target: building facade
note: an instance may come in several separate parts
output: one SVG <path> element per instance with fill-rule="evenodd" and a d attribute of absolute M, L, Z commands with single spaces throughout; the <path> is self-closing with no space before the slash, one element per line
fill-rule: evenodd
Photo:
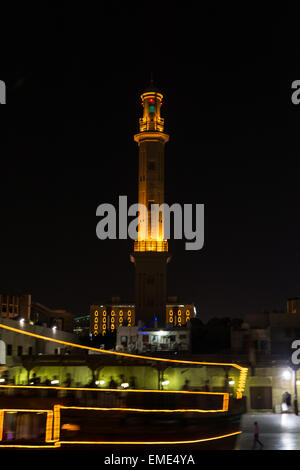
<path fill-rule="evenodd" d="M 136 318 L 136 304 L 121 302 L 120 297 L 112 298 L 112 302 L 103 304 L 94 304 L 90 306 L 89 327 L 89 333 L 94 336 L 102 335 L 103 336 L 108 333 L 116 331 L 122 327 L 134 327 L 138 325 L 145 327 L 158 326 L 158 318 L 154 317 L 152 321 L 148 324 L 144 322 L 140 319 Z M 188 325 L 191 319 L 195 317 L 196 311 L 194 304 L 182 304 L 177 301 L 177 297 L 168 297 L 169 302 L 165 305 L 165 322 L 160 328 L 184 327 Z M 77 332 L 79 333 L 86 330 L 88 315 L 80 318 L 77 323 Z"/>
<path fill-rule="evenodd" d="M 50 328 L 54 326 L 60 330 L 72 332 L 74 327 L 74 318 L 71 313 L 64 309 L 51 309 L 38 302 L 32 301 L 32 297 L 31 294 L 20 294 L 2 293 L 0 296 L 0 317 L 3 318 L 23 320 L 32 324 L 48 327 Z"/>
<path fill-rule="evenodd" d="M 149 352 L 153 353 L 160 352 L 167 352 L 171 353 L 176 352 L 190 352 L 190 328 L 166 328 L 162 329 L 158 328 L 143 328 L 135 327 L 131 328 L 123 326 L 125 327 L 119 327 L 117 331 L 116 350 L 119 351 L 134 353 L 144 353 Z"/>

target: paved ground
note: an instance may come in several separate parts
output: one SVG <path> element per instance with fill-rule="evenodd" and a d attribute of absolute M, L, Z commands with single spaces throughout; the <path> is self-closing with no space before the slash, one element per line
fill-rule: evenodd
<path fill-rule="evenodd" d="M 296 416 L 293 414 L 274 414 L 261 413 L 257 414 L 244 414 L 241 421 L 241 429 L 243 433 L 237 440 L 235 450 L 248 450 L 252 448 L 253 440 L 253 423 L 257 420 L 260 430 L 260 440 L 264 445 L 264 450 L 300 450 L 300 416 Z M 259 450 L 259 445 L 257 444 L 255 449 Z"/>

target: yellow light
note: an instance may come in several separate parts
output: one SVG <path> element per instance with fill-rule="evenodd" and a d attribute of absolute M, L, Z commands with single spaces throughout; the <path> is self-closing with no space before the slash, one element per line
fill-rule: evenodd
<path fill-rule="evenodd" d="M 75 424 L 66 424 L 62 425 L 61 429 L 65 430 L 74 431 L 80 430 L 80 426 Z"/>
<path fill-rule="evenodd" d="M 85 407 L 69 406 L 71 407 L 64 406 L 59 407 L 62 409 L 91 410 L 92 411 L 122 411 L 126 412 L 130 411 L 140 413 L 160 413 L 158 412 L 167 413 L 184 413 L 188 412 L 199 413 L 218 413 L 228 411 L 223 409 L 217 410 L 213 410 L 191 409 L 147 409 L 129 408 L 125 408 L 117 407 L 113 408 L 97 407 Z"/>
<path fill-rule="evenodd" d="M 227 409 L 224 409 L 225 404 L 229 405 L 228 404 L 229 399 L 229 395 L 225 392 L 223 403 L 223 409 L 218 410 L 212 410 L 190 409 L 147 409 L 125 408 L 120 408 L 90 407 L 71 406 L 57 405 L 54 406 L 54 424 L 53 441 L 62 442 L 58 439 L 60 439 L 60 410 L 63 409 L 85 410 L 96 411 L 119 411 L 128 413 L 129 411 L 133 412 L 142 413 L 185 413 L 189 412 L 202 413 L 219 413 L 229 410 L 227 405 Z"/>
<path fill-rule="evenodd" d="M 53 418 L 53 411 L 48 411 L 47 413 L 46 430 L 45 442 L 51 442 L 52 440 L 52 436 Z"/>
<path fill-rule="evenodd" d="M 23 448 L 40 449 L 46 448 L 48 449 L 50 448 L 55 449 L 58 447 L 62 446 L 61 445 L 60 443 L 56 443 L 53 445 L 23 445 L 17 444 L 19 445 L 13 444 L 4 445 L 2 444 L 1 443 L 0 448 Z"/>
<path fill-rule="evenodd" d="M 248 370 L 248 368 L 241 368 L 239 379 L 236 392 L 237 399 L 243 398 L 242 397 L 242 395 L 245 389 L 246 382 Z"/>
<path fill-rule="evenodd" d="M 25 412 L 40 413 L 47 413 L 52 410 L 34 409 L 10 409 L 6 408 L 8 409 L 1 409 L 1 411 L 9 413 Z M 55 387 L 48 387 L 46 388 L 52 389 Z M 31 387 L 29 388 L 33 388 L 35 387 Z M 13 388 L 15 387 L 14 385 Z"/>
<path fill-rule="evenodd" d="M 60 436 L 60 405 L 54 405 L 54 416 L 53 435 L 53 439 L 54 441 L 58 441 Z"/>
<path fill-rule="evenodd" d="M 38 389 L 57 390 L 92 391 L 96 391 L 100 392 L 107 391 L 117 393 L 121 393 L 125 390 L 119 389 L 101 389 L 97 388 L 75 387 L 65 387 L 57 386 L 59 387 L 47 386 L 43 386 L 35 385 L 37 386 L 23 385 L 0 385 L 0 388 L 25 389 Z M 127 392 L 135 393 L 152 393 L 183 394 L 206 395 L 220 395 L 224 396 L 229 394 L 225 392 L 213 392 L 191 391 L 185 391 L 170 390 L 168 391 L 152 389 L 130 389 L 125 391 Z M 20 410 L 6 410 L 9 411 L 29 411 L 27 410 Z M 46 412 L 49 410 L 31 410 L 36 411 Z"/>
<path fill-rule="evenodd" d="M 3 436 L 3 432 L 4 416 L 4 410 L 0 410 L 0 441 L 2 441 Z"/>
<path fill-rule="evenodd" d="M 115 444 L 126 445 L 162 445 L 187 444 L 191 444 L 210 441 L 216 440 L 220 439 L 234 436 L 242 433 L 242 431 L 236 431 L 236 432 L 228 434 L 213 437 L 209 438 L 203 438 L 194 440 L 172 441 L 59 441 L 59 445 L 72 444 L 76 444 L 89 445 L 87 444 L 95 445 L 110 444 L 117 445 Z"/>

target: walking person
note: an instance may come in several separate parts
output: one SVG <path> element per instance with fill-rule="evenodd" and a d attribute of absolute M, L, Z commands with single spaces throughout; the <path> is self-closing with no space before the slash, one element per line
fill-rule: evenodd
<path fill-rule="evenodd" d="M 254 422 L 254 438 L 253 443 L 252 450 L 254 450 L 256 446 L 256 442 L 257 443 L 260 445 L 260 449 L 262 449 L 264 447 L 262 443 L 259 439 L 259 430 L 258 423 L 256 422 Z"/>

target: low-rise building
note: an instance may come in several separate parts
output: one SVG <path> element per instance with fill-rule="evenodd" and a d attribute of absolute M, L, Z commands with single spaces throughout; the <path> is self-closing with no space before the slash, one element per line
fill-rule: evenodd
<path fill-rule="evenodd" d="M 7 293 L 2 293 L 0 296 L 0 318 L 17 319 L 22 319 L 33 324 L 51 328 L 55 325 L 57 329 L 65 331 L 72 332 L 74 327 L 74 318 L 73 314 L 64 309 L 53 309 L 33 300 L 31 294 Z"/>
<path fill-rule="evenodd" d="M 156 327 L 152 327 L 147 328 L 139 326 L 135 327 L 128 327 L 124 326 L 117 329 L 116 344 L 116 350 L 118 351 L 142 353 L 149 352 L 190 352 L 190 328 L 177 327 L 161 329 Z"/>

